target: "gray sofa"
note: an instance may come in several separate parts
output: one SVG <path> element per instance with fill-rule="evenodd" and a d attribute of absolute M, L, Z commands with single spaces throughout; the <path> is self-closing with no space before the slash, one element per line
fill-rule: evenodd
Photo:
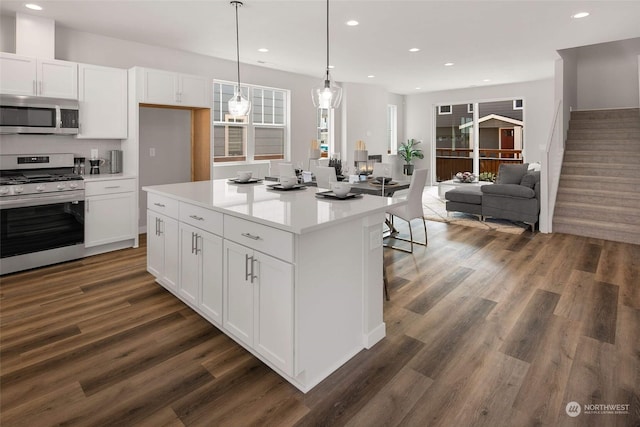
<path fill-rule="evenodd" d="M 539 219 L 540 205 L 540 171 L 528 171 L 528 163 L 523 164 L 500 164 L 496 184 L 489 184 L 481 186 L 461 187 L 448 191 L 445 195 L 447 212 L 456 211 L 477 215 L 483 220 L 488 217 L 521 222 L 530 225 L 533 231 Z"/>

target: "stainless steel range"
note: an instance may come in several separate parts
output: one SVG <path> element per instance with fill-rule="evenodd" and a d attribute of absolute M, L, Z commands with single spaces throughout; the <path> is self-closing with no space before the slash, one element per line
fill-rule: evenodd
<path fill-rule="evenodd" d="M 84 182 L 82 176 L 73 173 L 74 154 L 39 154 L 35 155 L 0 155 L 0 275 L 84 257 Z"/>

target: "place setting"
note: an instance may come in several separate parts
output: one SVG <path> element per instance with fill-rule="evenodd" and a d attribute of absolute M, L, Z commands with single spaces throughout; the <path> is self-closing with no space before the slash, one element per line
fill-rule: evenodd
<path fill-rule="evenodd" d="M 318 192 L 314 195 L 319 199 L 340 200 L 344 200 L 360 198 L 364 195 L 357 193 L 351 192 L 351 185 L 345 182 L 331 182 L 331 190 Z"/>
<path fill-rule="evenodd" d="M 287 191 L 304 190 L 307 186 L 304 184 L 298 183 L 298 178 L 294 176 L 279 176 L 279 182 L 275 184 L 268 184 L 266 185 L 268 189 L 278 191 Z"/>
<path fill-rule="evenodd" d="M 237 177 L 228 179 L 228 183 L 241 184 L 253 184 L 262 182 L 263 180 L 259 178 L 252 178 L 252 171 L 237 171 Z"/>

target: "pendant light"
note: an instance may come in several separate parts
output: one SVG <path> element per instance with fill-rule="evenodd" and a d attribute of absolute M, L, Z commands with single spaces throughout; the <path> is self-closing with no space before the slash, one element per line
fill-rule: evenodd
<path fill-rule="evenodd" d="M 231 5 L 235 6 L 236 30 L 237 65 L 237 85 L 235 88 L 233 97 L 228 102 L 228 110 L 231 116 L 236 117 L 247 116 L 251 108 L 251 102 L 245 97 L 242 94 L 240 83 L 240 72 L 239 49 L 239 36 L 238 13 L 238 7 L 244 4 L 240 1 L 234 1 L 236 0 L 230 2 Z"/>
<path fill-rule="evenodd" d="M 340 104 L 342 93 L 342 88 L 332 83 L 329 71 L 329 0 L 327 0 L 326 34 L 327 40 L 326 51 L 327 55 L 326 74 L 321 86 L 312 89 L 312 98 L 314 106 L 322 109 L 337 108 Z"/>

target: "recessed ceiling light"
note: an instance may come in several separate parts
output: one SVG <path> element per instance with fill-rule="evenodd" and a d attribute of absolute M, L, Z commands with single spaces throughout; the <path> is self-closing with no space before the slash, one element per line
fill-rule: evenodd
<path fill-rule="evenodd" d="M 483 82 L 489 82 L 492 80 L 490 79 L 483 79 Z"/>
<path fill-rule="evenodd" d="M 417 52 L 421 50 L 418 48 L 411 48 L 410 47 L 409 52 Z"/>
<path fill-rule="evenodd" d="M 263 52 L 264 53 L 269 52 L 269 49 L 265 48 L 259 48 L 258 50 L 259 52 Z"/>
<path fill-rule="evenodd" d="M 369 75 L 366 77 L 371 78 L 375 78 L 375 75 Z"/>
<path fill-rule="evenodd" d="M 589 16 L 589 13 L 587 12 L 580 12 L 573 15 L 572 14 L 572 18 L 578 19 L 583 18 Z"/>
<path fill-rule="evenodd" d="M 40 6 L 36 4 L 25 4 L 25 7 L 29 9 L 34 10 L 40 11 L 44 9 Z"/>
<path fill-rule="evenodd" d="M 359 22 L 355 20 L 350 20 L 346 22 L 346 25 L 351 26 L 355 26 L 359 25 Z"/>
<path fill-rule="evenodd" d="M 333 69 L 336 67 L 332 65 L 329 65 L 328 68 Z"/>
<path fill-rule="evenodd" d="M 448 67 L 450 66 L 452 66 L 455 64 L 452 62 L 448 62 L 443 65 Z"/>
<path fill-rule="evenodd" d="M 418 90 L 421 90 L 421 87 L 417 87 L 414 89 Z"/>

